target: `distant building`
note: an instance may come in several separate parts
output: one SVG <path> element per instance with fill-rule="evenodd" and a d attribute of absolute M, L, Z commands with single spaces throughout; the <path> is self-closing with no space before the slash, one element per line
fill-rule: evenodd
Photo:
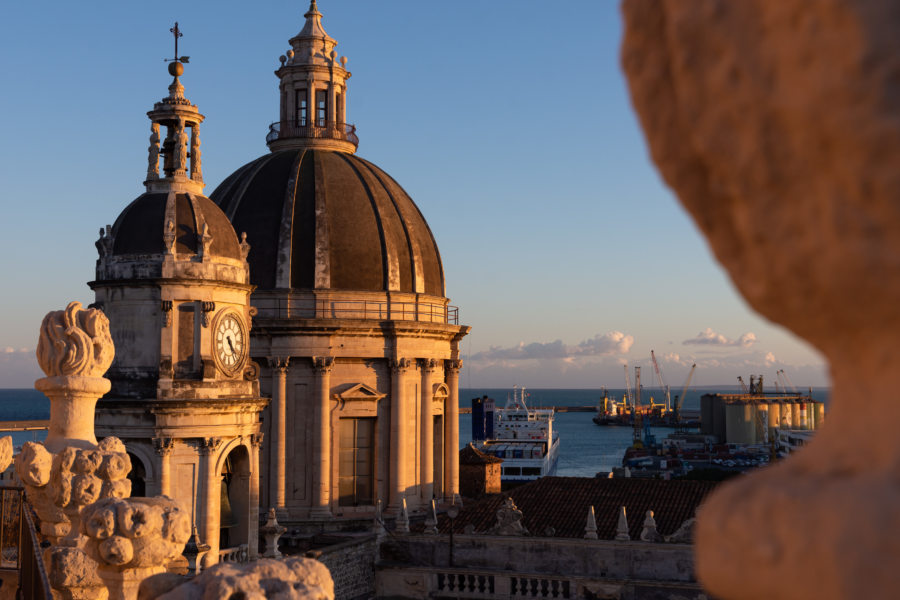
<path fill-rule="evenodd" d="M 824 404 L 805 394 L 767 393 L 760 392 L 747 394 L 704 394 L 701 398 L 701 433 L 716 436 L 721 443 L 746 444 L 766 444 L 775 438 L 775 428 L 793 430 L 816 430 L 824 424 L 825 412 Z"/>

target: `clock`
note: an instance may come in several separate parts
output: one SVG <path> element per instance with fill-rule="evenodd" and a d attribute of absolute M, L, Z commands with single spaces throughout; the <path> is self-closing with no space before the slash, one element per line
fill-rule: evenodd
<path fill-rule="evenodd" d="M 230 375 L 237 371 L 244 363 L 248 347 L 246 330 L 240 317 L 235 313 L 230 311 L 223 314 L 217 321 L 214 332 L 214 355 L 220 369 Z"/>

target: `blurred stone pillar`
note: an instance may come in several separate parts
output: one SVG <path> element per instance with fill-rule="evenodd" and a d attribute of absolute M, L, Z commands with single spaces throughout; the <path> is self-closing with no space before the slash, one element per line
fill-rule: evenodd
<path fill-rule="evenodd" d="M 407 491 L 407 480 L 405 470 L 408 465 L 408 433 L 405 426 L 405 420 L 408 409 L 405 386 L 406 382 L 406 376 L 411 366 L 411 361 L 407 358 L 399 358 L 391 361 L 392 380 L 391 387 L 391 406 L 389 496 L 388 511 L 399 515 L 402 501 Z"/>
<path fill-rule="evenodd" d="M 154 438 L 153 442 L 155 450 L 160 457 L 160 494 L 165 496 L 172 497 L 172 492 L 171 487 L 172 483 L 171 470 L 171 456 L 175 441 L 171 438 Z"/>
<path fill-rule="evenodd" d="M 218 455 L 217 451 L 221 444 L 221 438 L 202 438 L 200 442 L 201 468 L 201 477 L 204 483 L 198 503 L 203 512 L 199 511 L 203 516 L 201 531 L 201 541 L 209 545 L 210 549 L 203 559 L 203 568 L 209 568 L 218 562 L 220 546 L 220 511 L 222 478 L 216 467 Z"/>

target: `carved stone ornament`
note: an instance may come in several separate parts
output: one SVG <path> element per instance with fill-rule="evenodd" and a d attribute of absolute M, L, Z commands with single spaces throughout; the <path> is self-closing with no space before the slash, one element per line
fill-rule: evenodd
<path fill-rule="evenodd" d="M 215 303 L 208 301 L 203 301 L 201 304 L 202 313 L 201 311 L 201 323 L 203 327 L 208 327 L 210 320 L 209 316 L 215 309 Z"/>
<path fill-rule="evenodd" d="M 176 501 L 164 496 L 151 498 L 110 498 L 99 501 L 84 509 L 81 522 L 81 531 L 87 538 L 85 552 L 97 562 L 99 575 L 110 591 L 112 597 L 130 600 L 137 599 L 139 586 L 142 580 L 152 575 L 165 572 L 167 564 L 181 554 L 191 534 L 190 514 Z"/>
<path fill-rule="evenodd" d="M 268 515 L 266 523 L 259 529 L 259 533 L 264 536 L 266 543 L 266 550 L 262 557 L 269 558 L 280 558 L 282 555 L 278 548 L 278 544 L 279 538 L 288 530 L 277 521 L 275 508 L 269 508 Z"/>
<path fill-rule="evenodd" d="M 640 535 L 640 540 L 647 542 L 658 542 L 662 541 L 662 537 L 658 532 L 656 522 L 654 517 L 654 513 L 652 510 L 648 510 L 645 515 L 645 519 L 642 526 L 642 531 Z"/>
<path fill-rule="evenodd" d="M 114 359 L 114 345 L 110 334 L 108 318 L 100 311 L 95 309 L 83 310 L 80 302 L 71 302 L 65 310 L 51 312 L 46 315 L 41 326 L 40 335 L 37 350 L 37 360 L 45 374 L 49 377 L 71 376 L 92 377 L 101 377 L 108 369 Z"/>
<path fill-rule="evenodd" d="M 314 369 L 319 373 L 324 373 L 329 372 L 332 370 L 334 363 L 334 357 L 314 357 L 312 358 Z"/>
<path fill-rule="evenodd" d="M 82 508 L 102 498 L 120 498 L 129 496 L 131 492 L 131 483 L 127 476 L 131 469 L 131 462 L 121 441 L 113 436 L 103 439 L 96 449 L 81 449 L 74 447 L 67 447 L 57 454 L 50 453 L 40 442 L 26 442 L 15 460 L 15 469 L 26 490 L 26 495 L 41 520 L 41 532 L 49 538 L 51 543 L 77 547 L 79 514 Z"/>
<path fill-rule="evenodd" d="M 188 152 L 188 145 L 189 139 L 185 129 L 185 122 L 179 118 L 174 138 L 175 146 L 175 155 L 174 162 L 175 174 L 183 176 L 186 172 Z"/>
<path fill-rule="evenodd" d="M 496 525 L 487 533 L 494 535 L 509 536 L 521 536 L 528 535 L 528 531 L 522 522 L 523 514 L 516 506 L 512 498 L 508 496 L 499 510 L 498 508 L 496 515 L 497 519 Z"/>
<path fill-rule="evenodd" d="M 191 127 L 191 180 L 202 182 L 202 164 L 201 160 L 202 152 L 200 149 L 201 141 L 199 135 L 199 125 L 195 124 Z"/>
<path fill-rule="evenodd" d="M 259 379 L 260 369 L 259 364 L 252 360 L 248 360 L 246 365 L 244 369 L 243 378 L 247 381 L 256 381 Z"/>
<path fill-rule="evenodd" d="M 35 382 L 35 387 L 50 399 L 51 409 L 49 433 L 44 443 L 50 452 L 60 452 L 65 446 L 96 447 L 93 425 L 94 411 L 98 398 L 110 389 L 110 381 L 102 377 L 113 361 L 114 347 L 106 316 L 97 309 L 82 310 L 79 302 L 71 302 L 65 310 L 49 312 L 42 322 L 36 355 L 39 364 L 48 376 Z"/>
<path fill-rule="evenodd" d="M 264 433 L 259 432 L 250 435 L 250 442 L 252 446 L 258 448 L 262 445 L 264 438 Z"/>
<path fill-rule="evenodd" d="M 200 442 L 199 447 L 201 453 L 206 454 L 210 454 L 216 451 L 222 443 L 222 438 L 218 437 L 209 437 L 207 438 L 200 438 Z"/>
<path fill-rule="evenodd" d="M 140 587 L 141 597 L 148 599 L 159 598 L 167 600 L 193 600 L 201 598 L 286 598 L 301 598 L 311 600 L 334 600 L 334 584 L 328 568 L 320 562 L 311 558 L 292 557 L 281 560 L 263 558 L 251 564 L 220 563 L 208 568 L 186 583 L 179 576 L 169 573 L 152 576 L 143 582 Z"/>

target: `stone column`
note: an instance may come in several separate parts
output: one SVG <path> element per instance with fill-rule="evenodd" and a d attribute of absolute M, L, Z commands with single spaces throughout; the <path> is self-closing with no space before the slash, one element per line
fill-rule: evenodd
<path fill-rule="evenodd" d="M 170 438 L 154 438 L 153 443 L 154 447 L 160 458 L 159 480 L 160 484 L 160 494 L 165 496 L 172 497 L 171 487 L 172 483 L 171 472 L 171 455 L 174 445 L 174 439 Z"/>
<path fill-rule="evenodd" d="M 200 443 L 201 467 L 200 475 L 204 484 L 198 504 L 198 508 L 203 508 L 202 521 L 200 529 L 202 541 L 209 545 L 210 549 L 204 557 L 203 562 L 204 568 L 209 568 L 218 562 L 219 541 L 221 482 L 221 477 L 216 468 L 217 451 L 221 444 L 221 438 L 201 438 Z"/>
<path fill-rule="evenodd" d="M 286 499 L 285 489 L 286 470 L 286 412 L 287 374 L 290 357 L 267 357 L 272 371 L 272 380 L 271 427 L 270 432 L 271 438 L 269 480 L 269 496 L 271 505 L 282 513 L 285 509 Z"/>
<path fill-rule="evenodd" d="M 427 506 L 432 501 L 434 492 L 434 470 L 433 401 L 433 391 L 435 378 L 439 363 L 437 359 L 422 359 L 420 363 L 422 371 L 421 412 L 421 433 L 420 492 L 423 506 Z"/>
<path fill-rule="evenodd" d="M 259 517 L 260 510 L 259 503 L 260 490 L 259 485 L 260 459 L 260 451 L 263 440 L 263 433 L 255 433 L 250 436 L 251 447 L 250 458 L 251 477 L 250 482 L 249 506 L 248 507 L 249 513 L 248 517 L 249 529 L 249 554 L 251 562 L 259 557 L 258 545 Z"/>
<path fill-rule="evenodd" d="M 458 492 L 459 484 L 459 384 L 459 373 L 463 363 L 462 359 L 446 360 L 445 365 L 446 381 L 449 391 L 445 407 L 445 438 L 444 442 L 445 456 L 445 497 L 452 500 Z"/>
<path fill-rule="evenodd" d="M 407 482 L 403 469 L 408 463 L 408 451 L 407 432 L 404 426 L 404 419 L 408 410 L 408 402 L 406 397 L 405 386 L 406 375 L 411 365 L 410 359 L 404 358 L 391 360 L 392 377 L 390 410 L 391 411 L 390 450 L 389 496 L 388 511 L 399 515 L 402 500 L 406 494 Z"/>
<path fill-rule="evenodd" d="M 334 363 L 334 357 L 313 357 L 313 363 L 316 374 L 316 384 L 317 400 L 315 409 L 316 423 L 318 427 L 314 452 L 314 467 L 313 500 L 310 516 L 316 518 L 327 518 L 332 516 L 331 509 L 331 445 L 331 420 L 329 391 L 330 393 L 330 373 Z"/>

